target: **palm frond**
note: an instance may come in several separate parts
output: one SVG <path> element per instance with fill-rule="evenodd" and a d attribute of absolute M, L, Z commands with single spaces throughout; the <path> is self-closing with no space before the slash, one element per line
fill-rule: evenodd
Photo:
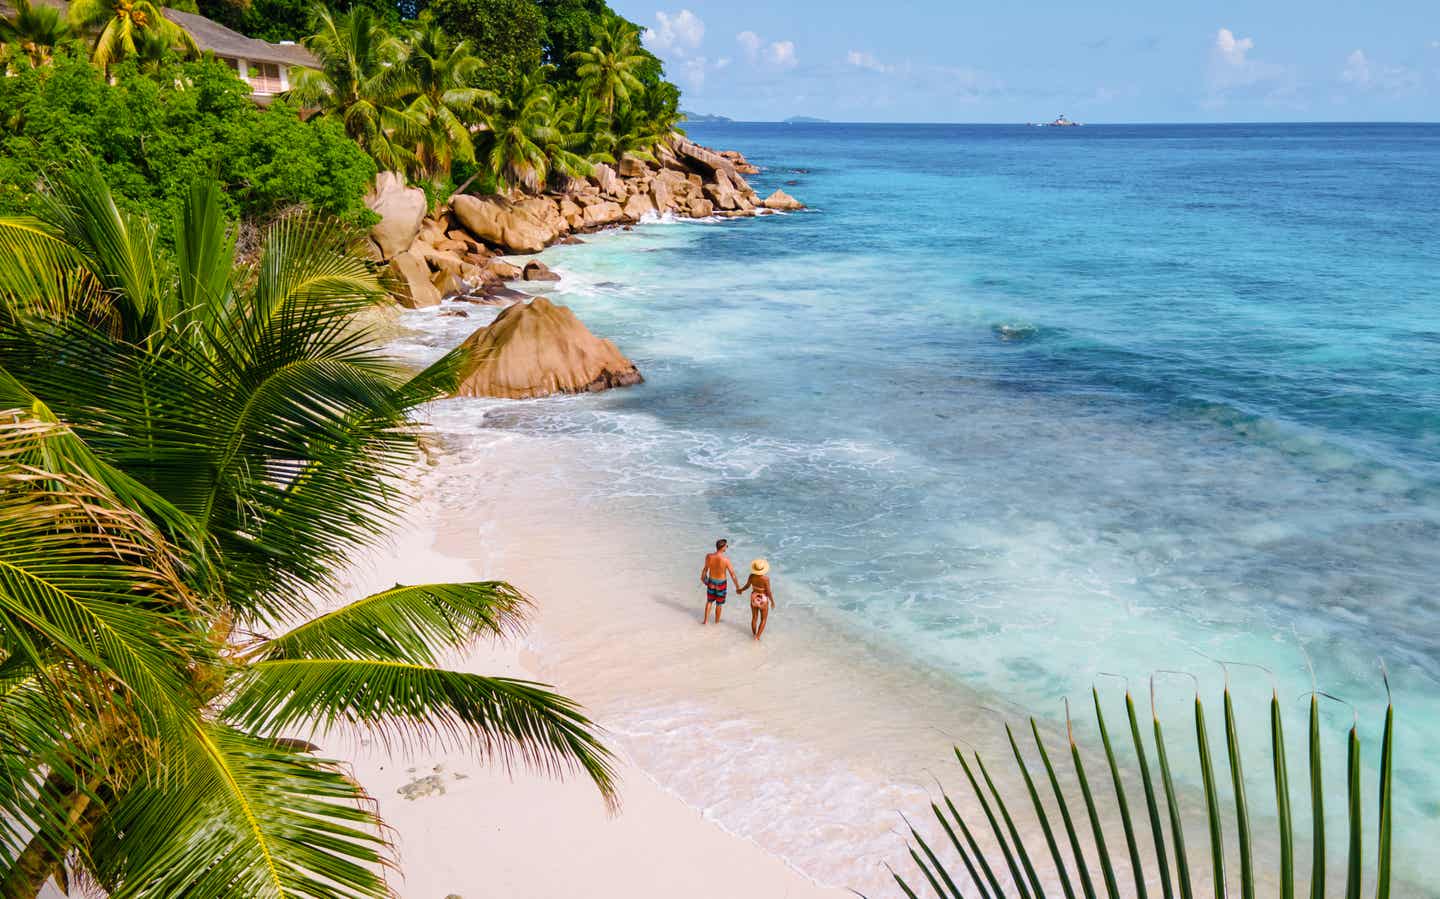
<path fill-rule="evenodd" d="M 424 665 L 436 665 L 440 651 L 463 648 L 481 636 L 506 637 L 518 631 L 528 600 L 505 582 L 485 582 L 400 586 L 368 596 L 306 622 L 263 644 L 256 655 L 267 660 L 319 658 L 370 659 L 407 662 Z"/>
<path fill-rule="evenodd" d="M 1046 864 L 1032 867 L 1032 856 L 1001 795 L 978 755 L 970 759 L 955 751 L 998 848 L 990 857 L 974 837 L 965 817 L 942 789 L 950 820 L 932 803 L 937 818 L 964 865 L 969 883 L 982 897 L 1007 896 L 990 861 L 1003 859 L 1017 896 L 1043 896 L 1042 881 L 1058 881 L 1067 899 L 1076 899 L 1071 875 L 1076 873 L 1084 899 L 1096 899 L 1097 893 L 1070 810 L 1072 795 L 1061 787 L 1034 719 L 1030 724 L 1071 846 L 1070 858 L 1065 858 L 1013 733 L 1008 739 L 1048 848 Z M 1167 848 L 1154 779 L 1131 696 L 1125 693 L 1126 708 L 1151 830 L 1153 852 L 1144 851 L 1131 818 L 1120 763 L 1106 728 L 1098 690 L 1094 690 L 1095 712 L 1126 848 L 1112 852 L 1104 836 L 1110 812 L 1103 812 L 1086 776 L 1083 755 L 1071 732 L 1070 747 L 1078 791 L 1090 821 L 1093 852 L 1103 873 L 1104 895 L 1117 899 L 1121 894 L 1116 872 L 1122 861 L 1132 869 L 1135 896 L 1142 898 L 1157 880 L 1166 898 L 1193 899 L 1192 862 L 1185 841 L 1179 797 L 1159 716 L 1153 716 L 1156 759 L 1168 810 L 1171 837 Z M 1242 745 L 1228 682 L 1223 694 L 1230 800 L 1234 805 L 1234 837 L 1222 829 L 1223 781 L 1216 774 L 1203 705 L 1197 692 L 1194 708 L 1195 743 L 1209 844 L 1208 887 L 1218 899 L 1225 899 L 1230 882 L 1238 883 L 1240 897 L 1257 896 L 1258 869 L 1274 865 L 1281 899 L 1293 899 L 1296 879 L 1291 807 L 1280 701 L 1273 690 L 1269 710 L 1278 843 L 1275 859 L 1257 858 L 1259 846 L 1245 785 Z M 1393 705 L 1387 704 L 1380 756 L 1380 811 L 1372 857 L 1367 855 L 1360 777 L 1363 766 L 1358 726 L 1346 732 L 1345 896 L 1359 899 L 1369 863 L 1373 863 L 1376 896 L 1389 896 L 1392 877 L 1392 831 Z M 1321 762 L 1322 737 L 1317 694 L 1311 696 L 1309 747 L 1313 860 L 1310 875 L 1311 899 L 1323 899 L 1326 880 L 1325 790 Z M 910 857 L 937 896 L 960 895 L 960 890 L 917 829 L 912 828 Z M 895 878 L 905 895 L 915 894 L 898 873 Z M 1238 865 L 1227 866 L 1228 846 L 1233 846 Z M 964 844 L 955 834 L 950 818 L 965 837 Z M 983 789 L 975 775 L 977 769 L 986 783 Z"/>
<path fill-rule="evenodd" d="M 235 725 L 260 735 L 277 735 L 301 727 L 377 734 L 388 743 L 421 743 L 473 748 L 483 756 L 509 764 L 518 761 L 545 774 L 558 775 L 578 770 L 593 780 L 608 803 L 615 803 L 615 782 L 610 753 L 598 742 L 594 726 L 574 702 L 532 682 L 442 670 L 408 662 L 353 659 L 302 659 L 263 661 L 252 664 L 241 673 L 223 717 Z"/>
<path fill-rule="evenodd" d="M 382 872 L 387 863 L 379 821 L 366 794 L 337 764 L 285 749 L 220 724 L 198 723 L 186 735 L 186 776 L 177 783 L 142 782 L 116 801 L 93 838 L 91 850 L 97 878 L 112 897 L 246 896 L 258 899 L 388 897 Z"/>

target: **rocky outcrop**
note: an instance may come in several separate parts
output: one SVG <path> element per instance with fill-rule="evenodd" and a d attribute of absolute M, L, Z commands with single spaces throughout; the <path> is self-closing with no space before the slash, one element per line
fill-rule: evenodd
<path fill-rule="evenodd" d="M 744 174 L 758 174 L 760 169 L 747 161 L 746 159 L 740 152 L 731 150 L 718 151 L 721 156 L 729 160 L 732 164 L 737 172 Z"/>
<path fill-rule="evenodd" d="M 394 172 L 383 172 L 376 176 L 375 188 L 365 201 L 367 206 L 380 217 L 380 222 L 373 226 L 370 236 L 384 259 L 389 259 L 408 249 L 419 233 L 427 210 L 427 203 L 424 191 L 418 188 L 408 188 L 402 174 Z"/>
<path fill-rule="evenodd" d="M 378 179 L 371 206 L 383 215 L 366 246 L 375 261 L 393 260 L 403 253 L 415 258 L 393 265 L 405 305 L 433 305 L 432 294 L 492 298 L 503 282 L 531 276 L 506 261 L 491 258 L 491 253 L 536 253 L 552 243 L 574 241 L 574 233 L 618 226 L 627 227 L 652 215 L 700 218 L 750 216 L 765 210 L 795 210 L 804 206 L 781 190 L 762 200 L 742 175 L 759 171 L 736 151 L 713 151 L 677 134 L 655 149 L 653 162 L 625 155 L 616 166 L 596 165 L 586 179 L 567 179 L 563 191 L 525 197 L 457 195 L 434 219 L 426 218 L 423 191 L 405 187 L 396 174 L 385 174 Z"/>
<path fill-rule="evenodd" d="M 803 204 L 790 195 L 780 189 L 776 189 L 772 194 L 763 200 L 762 205 L 767 209 L 781 211 L 791 211 L 805 208 Z"/>
<path fill-rule="evenodd" d="M 531 200 L 518 204 L 500 196 L 477 197 L 459 194 L 452 201 L 452 211 L 456 217 L 472 235 L 480 240 L 510 252 L 531 253 L 540 251 L 561 233 L 563 222 L 553 204 L 536 197 L 556 213 L 552 216 L 537 216 Z"/>
<path fill-rule="evenodd" d="M 637 384 L 643 380 L 636 366 L 621 354 L 614 344 L 591 333 L 566 306 L 558 306 L 541 296 L 529 302 L 506 308 L 490 325 L 475 332 L 463 345 L 469 352 L 456 395 L 524 399 L 563 393 L 581 393 Z"/>
<path fill-rule="evenodd" d="M 441 294 L 431 281 L 431 273 L 423 257 L 407 251 L 397 253 L 391 261 L 391 269 L 396 285 L 395 298 L 400 304 L 412 309 L 438 305 L 441 299 Z"/>

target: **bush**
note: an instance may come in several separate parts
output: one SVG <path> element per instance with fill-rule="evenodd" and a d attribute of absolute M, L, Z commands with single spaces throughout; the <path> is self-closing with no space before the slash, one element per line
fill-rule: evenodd
<path fill-rule="evenodd" d="M 470 41 L 471 51 L 487 63 L 480 75 L 481 84 L 490 90 L 504 91 L 512 87 L 523 75 L 533 72 L 542 62 L 546 22 L 539 6 L 532 0 L 435 0 L 428 7 L 438 23 L 454 37 Z"/>
<path fill-rule="evenodd" d="M 223 185 L 228 214 L 260 220 L 299 203 L 363 224 L 370 217 L 362 199 L 375 166 L 334 121 L 302 121 L 297 111 L 281 102 L 262 110 L 251 101 L 248 88 L 225 64 L 212 60 L 168 64 L 147 75 L 127 64 L 113 68 L 113 86 L 81 56 L 65 56 L 52 64 L 0 80 L 0 120 L 7 125 L 0 143 L 0 212 L 26 212 L 43 176 L 84 151 L 96 159 L 122 206 L 157 221 L 166 244 L 172 239 L 174 208 L 198 176 L 214 173 Z"/>

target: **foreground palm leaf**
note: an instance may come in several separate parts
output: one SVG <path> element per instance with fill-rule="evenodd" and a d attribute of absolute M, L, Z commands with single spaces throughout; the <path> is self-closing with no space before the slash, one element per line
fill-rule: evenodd
<path fill-rule="evenodd" d="M 1135 897 L 1147 897 L 1147 884 L 1158 883 L 1166 899 L 1190 899 L 1207 886 L 1218 899 L 1227 896 L 1227 838 L 1237 849 L 1232 879 L 1245 899 L 1256 896 L 1258 870 L 1272 864 L 1281 899 L 1294 899 L 1298 864 L 1294 854 L 1290 791 L 1279 697 L 1273 691 L 1270 706 L 1272 772 L 1277 802 L 1278 851 L 1275 860 L 1259 859 L 1246 792 L 1239 736 L 1228 684 L 1223 695 L 1227 763 L 1233 816 L 1222 816 L 1222 797 L 1207 734 L 1203 704 L 1197 692 L 1195 703 L 1195 748 L 1202 775 L 1210 849 L 1206 857 L 1192 859 L 1184 839 L 1179 796 L 1174 785 L 1161 723 L 1152 710 L 1154 746 L 1168 811 L 1170 843 L 1156 797 L 1156 785 L 1132 696 L 1125 693 L 1126 711 L 1154 850 L 1147 854 L 1140 845 L 1120 769 L 1101 707 L 1098 690 L 1093 692 L 1097 722 L 1125 842 L 1124 853 L 1107 845 L 1103 824 L 1106 816 L 1090 787 L 1081 752 L 1071 731 L 1069 747 L 1080 796 L 1063 791 L 1036 721 L 1030 720 L 1036 750 L 1044 765 L 1068 837 L 1069 857 L 1062 851 L 1022 750 L 1010 733 L 1010 745 L 1046 842 L 1046 855 L 1033 855 L 1016 827 L 1008 806 L 977 755 L 969 759 L 955 750 L 1010 876 L 1008 887 L 995 874 L 994 856 L 974 838 L 970 822 L 947 793 L 943 795 L 946 811 L 932 803 L 933 813 L 966 869 L 965 874 L 948 871 L 919 830 L 909 827 L 915 847 L 909 854 L 927 884 L 941 899 L 1023 897 L 1043 897 L 1042 877 L 1059 884 L 1067 899 L 1122 896 L 1118 871 L 1128 867 Z M 1358 897 L 1367 856 L 1360 799 L 1361 749 L 1357 726 L 1348 731 L 1347 790 L 1346 897 Z M 1311 695 L 1309 752 L 1314 830 L 1310 878 L 1312 899 L 1324 897 L 1326 845 L 1318 696 Z M 1391 772 L 1393 749 L 1393 708 L 1386 711 L 1380 766 L 1380 819 L 1377 842 L 1372 848 L 1378 897 L 1389 897 L 1391 876 Z M 1091 823 L 1091 846 L 1085 846 L 1073 823 L 1077 803 Z M 891 873 L 904 896 L 917 897 L 915 889 L 900 873 Z M 1099 861 L 1104 892 L 1100 892 L 1086 858 Z M 1208 883 L 1192 879 L 1193 871 L 1209 867 Z M 984 790 L 973 774 L 978 769 L 984 777 Z M 1233 822 L 1235 834 L 1226 833 L 1227 821 Z"/>
<path fill-rule="evenodd" d="M 313 757 L 298 736 L 360 729 L 407 748 L 463 745 L 504 763 L 514 760 L 548 773 L 581 772 L 614 805 L 612 761 L 578 706 L 538 684 L 443 670 L 436 664 L 479 638 L 514 634 L 527 604 L 516 589 L 497 582 L 396 587 L 307 621 L 314 591 L 331 586 L 349 551 L 382 535 L 418 446 L 411 410 L 454 389 L 458 355 L 411 376 L 382 356 L 352 314 L 383 298 L 373 274 L 329 223 L 301 216 L 273 226 L 254 267 L 234 267 L 234 233 L 222 216 L 215 185 L 198 185 L 188 197 L 174 259 L 157 253 L 149 222 L 120 214 L 93 165 L 82 164 L 56 186 L 46 218 L 0 220 L 0 408 L 12 408 L 17 441 L 0 460 L 0 897 L 29 897 L 67 864 L 111 896 L 384 896 L 389 847 L 371 801 L 336 763 Z M 279 622 L 302 622 L 271 640 Z"/>
<path fill-rule="evenodd" d="M 180 576 L 177 556 L 145 517 L 120 505 L 99 483 L 35 467 L 33 461 L 46 457 L 45 443 L 65 434 L 61 428 L 13 410 L 0 414 L 0 873 L 0 895 L 37 888 L 93 816 L 95 792 L 114 771 L 132 772 L 141 764 L 177 765 L 179 739 L 195 722 L 191 670 L 209 657 L 203 635 L 193 627 L 200 607 Z"/>

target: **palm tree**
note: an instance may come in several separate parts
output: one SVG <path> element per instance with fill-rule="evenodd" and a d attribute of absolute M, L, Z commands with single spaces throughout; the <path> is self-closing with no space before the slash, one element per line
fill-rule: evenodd
<path fill-rule="evenodd" d="M 599 101 L 601 111 L 608 117 L 613 116 L 618 106 L 628 102 L 632 94 L 640 92 L 643 88 L 636 71 L 647 62 L 647 56 L 641 52 L 638 29 L 616 15 L 606 25 L 595 28 L 591 48 L 570 54 L 570 60 L 577 64 L 577 73 Z"/>
<path fill-rule="evenodd" d="M 591 151 L 594 135 L 587 130 L 585 104 L 577 98 L 566 100 L 552 101 L 551 128 L 540 133 L 540 145 L 549 163 L 548 181 L 555 185 L 565 180 L 585 177 L 593 171 L 594 162 L 605 160 L 596 158 Z"/>
<path fill-rule="evenodd" d="M 369 7 L 361 5 L 337 15 L 322 3 L 314 8 L 312 26 L 316 32 L 302 41 L 320 61 L 319 70 L 297 69 L 289 96 L 302 105 L 318 105 L 322 114 L 340 118 L 347 133 L 385 169 L 407 171 L 416 167 L 416 139 L 428 130 L 428 121 L 408 112 L 403 101 L 407 88 L 406 47 L 377 21 Z"/>
<path fill-rule="evenodd" d="M 554 125 L 553 95 L 541 72 L 534 72 L 520 76 L 511 88 L 497 97 L 492 107 L 484 116 L 488 146 L 486 161 L 501 188 L 520 188 L 534 191 L 547 181 L 552 163 L 546 149 L 559 142 L 559 135 Z"/>
<path fill-rule="evenodd" d="M 1098 805 L 1067 715 L 1068 749 L 1080 797 L 1063 789 L 1037 723 L 1031 718 L 1030 729 L 1043 775 L 1031 769 L 1014 734 L 1006 727 L 1009 744 L 1047 848 L 1035 851 L 1021 836 L 1013 814 L 979 755 L 954 750 L 988 826 L 961 812 L 947 792 L 930 809 L 966 872 L 948 870 L 914 824 L 905 821 L 913 842 L 910 857 L 936 896 L 1045 896 L 1041 882 L 1059 883 L 1067 899 L 1080 895 L 1095 897 L 1098 878 L 1111 898 L 1121 894 L 1120 882 L 1127 868 L 1134 882 L 1133 896 L 1146 897 L 1146 884 L 1159 883 L 1166 899 L 1177 895 L 1186 899 L 1212 889 L 1218 898 L 1236 877 L 1246 898 L 1255 897 L 1258 861 L 1235 714 L 1228 682 L 1223 695 L 1224 737 L 1231 785 L 1228 802 L 1218 781 L 1198 686 L 1194 704 L 1195 748 L 1202 781 L 1209 852 L 1207 857 L 1187 848 L 1180 795 L 1176 790 L 1162 724 L 1154 709 L 1154 682 L 1152 678 L 1151 722 L 1154 750 L 1148 749 L 1130 692 L 1124 693 L 1127 724 L 1139 777 L 1124 777 L 1105 722 L 1098 690 L 1092 691 L 1096 719 L 1125 840 L 1125 849 L 1108 845 L 1102 819 L 1115 816 Z M 1297 878 L 1307 874 L 1297 856 L 1281 703 L 1273 690 L 1269 711 L 1271 751 L 1265 765 L 1273 774 L 1277 835 L 1276 879 L 1282 899 L 1295 898 Z M 1311 811 L 1310 896 L 1324 897 L 1328 862 L 1319 698 L 1327 694 L 1310 694 L 1308 776 Z M 1361 794 L 1361 747 L 1357 723 L 1347 734 L 1346 794 L 1342 797 L 1347 824 L 1345 896 L 1359 897 L 1365 857 Z M 1389 897 L 1391 883 L 1393 704 L 1386 709 L 1379 766 L 1375 896 Z M 1142 786 L 1145 806 L 1144 819 L 1133 819 L 1125 784 Z M 1047 783 L 1064 826 L 1058 836 L 1041 796 Z M 1224 827 L 1233 820 L 1238 857 L 1228 854 Z M 904 878 L 892 871 L 895 882 L 909 899 L 917 895 Z M 1088 822 L 1093 847 L 1086 847 L 1075 821 Z M 1233 804 L 1233 819 L 1223 813 L 1221 804 Z M 1014 892 L 1001 887 L 1007 873 Z M 1013 810 L 1019 815 L 1026 804 L 1023 797 Z"/>
<path fill-rule="evenodd" d="M 667 121 L 656 121 L 636 107 L 628 107 L 619 111 L 594 134 L 592 145 L 599 160 L 609 162 L 616 162 L 627 156 L 655 163 L 654 149 L 670 137 L 673 130 Z"/>
<path fill-rule="evenodd" d="M 55 49 L 70 39 L 71 33 L 60 12 L 56 7 L 45 5 L 34 6 L 29 0 L 15 0 L 15 11 L 13 17 L 6 19 L 0 17 L 0 43 L 12 47 L 27 58 L 31 65 L 39 66 L 49 62 Z"/>
<path fill-rule="evenodd" d="M 480 126 L 482 106 L 494 101 L 494 94 L 473 86 L 475 76 L 484 64 L 472 53 L 468 41 L 452 43 L 447 34 L 426 15 L 412 32 L 404 64 L 407 74 L 408 117 L 426 124 L 416 147 L 416 171 L 421 176 L 442 182 L 448 175 L 454 161 L 473 162 L 475 158 L 471 129 Z"/>
<path fill-rule="evenodd" d="M 413 459 L 417 438 L 409 410 L 453 388 L 461 359 L 454 355 L 411 377 L 396 369 L 351 322 L 352 313 L 378 299 L 379 283 L 332 225 L 302 216 L 275 224 L 254 267 L 234 267 L 234 233 L 221 214 L 218 186 L 200 183 L 187 198 L 173 261 L 158 255 L 154 227 L 119 211 L 92 163 L 58 181 L 37 218 L 0 218 L 0 410 L 0 510 L 0 846 L 0 896 L 30 896 L 68 861 L 109 892 L 199 896 L 380 896 L 389 847 L 362 789 L 295 735 L 340 728 L 380 733 L 387 740 L 464 743 L 553 772 L 580 770 L 613 802 L 611 762 L 579 707 L 538 684 L 442 670 L 437 659 L 481 636 L 513 633 L 527 605 L 515 588 L 496 582 L 395 587 L 313 618 L 308 596 L 331 587 L 346 553 L 373 540 L 398 506 L 392 485 Z"/>
<path fill-rule="evenodd" d="M 161 7 L 149 0 L 76 0 L 70 4 L 68 16 L 71 27 L 77 30 L 97 30 L 97 34 L 92 54 L 92 62 L 105 68 L 125 57 L 136 54 L 142 35 L 150 32 L 188 56 L 199 56 L 199 50 L 192 36 L 182 27 L 165 16 Z"/>

